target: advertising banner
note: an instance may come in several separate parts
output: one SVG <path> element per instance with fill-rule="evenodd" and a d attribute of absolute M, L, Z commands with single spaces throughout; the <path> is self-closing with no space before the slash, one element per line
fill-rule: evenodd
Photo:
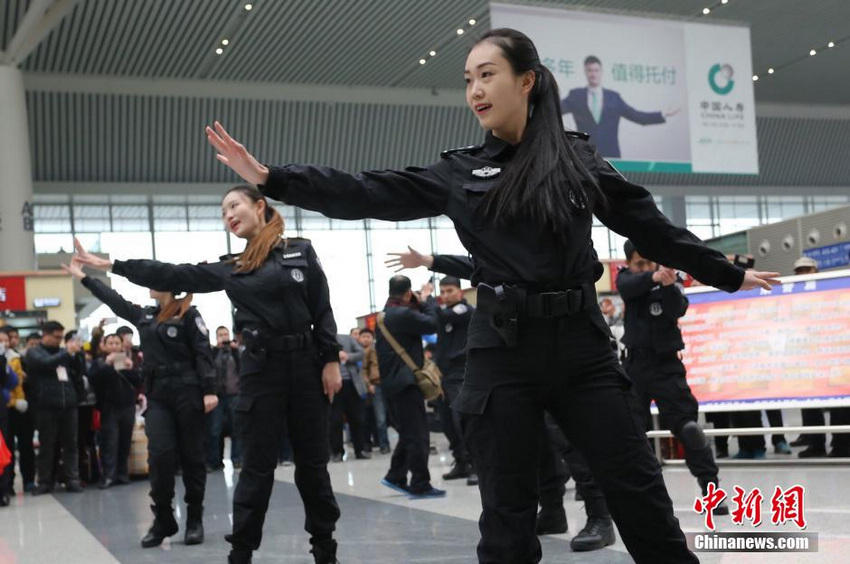
<path fill-rule="evenodd" d="M 758 167 L 750 39 L 748 27 L 708 24 L 591 12 L 573 9 L 547 8 L 491 3 L 491 27 L 512 27 L 525 33 L 535 42 L 542 63 L 550 69 L 558 82 L 566 127 L 589 133 L 599 152 L 622 171 L 639 171 L 758 174 Z"/>

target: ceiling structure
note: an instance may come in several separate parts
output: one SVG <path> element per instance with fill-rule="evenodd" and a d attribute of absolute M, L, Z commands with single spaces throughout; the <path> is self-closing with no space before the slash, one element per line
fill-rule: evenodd
<path fill-rule="evenodd" d="M 254 0 L 246 11 L 246 0 L 0 0 L 0 64 L 11 59 L 24 71 L 35 189 L 40 193 L 172 192 L 176 183 L 189 193 L 217 192 L 214 184 L 234 181 L 234 176 L 213 160 L 201 131 L 209 119 L 220 118 L 266 162 L 320 162 L 348 170 L 431 163 L 441 149 L 475 142 L 482 136 L 476 121 L 464 107 L 461 72 L 469 46 L 490 24 L 487 0 Z M 827 194 L 850 186 L 850 30 L 850 0 L 731 0 L 724 6 L 717 0 L 599 0 L 563 1 L 509 0 L 513 3 L 618 12 L 751 27 L 754 70 L 762 77 L 755 85 L 760 175 L 632 173 L 629 178 L 667 195 L 731 190 L 784 193 L 799 186 Z M 830 41 L 838 44 L 809 58 L 808 51 Z M 705 6 L 714 6 L 709 16 L 700 15 Z M 764 72 L 771 66 L 780 69 L 772 76 Z"/>
<path fill-rule="evenodd" d="M 60 0 L 56 2 L 75 6 L 22 62 L 20 67 L 27 72 L 227 81 L 294 83 L 351 86 L 392 86 L 447 89 L 461 89 L 464 56 L 476 32 L 489 28 L 489 2 L 479 0 L 254 0 L 250 11 L 243 9 L 248 0 Z M 850 95 L 850 3 L 845 0 L 731 0 L 723 6 L 713 0 L 590 0 L 547 2 L 528 0 L 509 0 L 514 3 L 645 13 L 709 22 L 737 22 L 751 27 L 754 70 L 761 76 L 755 88 L 757 102 L 820 104 L 848 104 Z M 51 4 L 42 0 L 0 0 L 0 52 L 7 48 L 30 5 Z M 848 37 L 847 42 L 807 58 L 808 50 Z M 766 68 L 801 58 L 805 59 L 768 77 Z M 700 14 L 704 7 L 717 6 L 707 17 Z M 423 55 L 429 61 L 423 66 L 418 61 Z M 460 36 L 455 32 L 460 26 L 467 32 Z M 433 48 L 438 54 L 432 58 L 426 55 Z"/>

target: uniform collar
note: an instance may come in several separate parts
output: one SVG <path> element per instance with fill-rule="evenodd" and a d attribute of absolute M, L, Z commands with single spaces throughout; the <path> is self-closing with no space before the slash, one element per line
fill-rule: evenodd
<path fill-rule="evenodd" d="M 515 151 L 515 147 L 509 143 L 493 135 L 492 131 L 488 131 L 485 138 L 484 149 L 484 154 L 489 158 L 495 160 L 500 160 L 511 157 Z"/>

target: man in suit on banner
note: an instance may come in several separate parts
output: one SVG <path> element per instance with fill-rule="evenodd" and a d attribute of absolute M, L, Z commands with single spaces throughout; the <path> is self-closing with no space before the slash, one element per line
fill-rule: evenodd
<path fill-rule="evenodd" d="M 667 111 L 646 112 L 638 111 L 627 104 L 618 92 L 602 88 L 602 63 L 598 57 L 591 55 L 584 60 L 584 69 L 588 84 L 584 87 L 572 89 L 561 103 L 561 109 L 563 114 L 572 113 L 576 124 L 576 130 L 589 133 L 591 142 L 595 143 L 600 154 L 605 157 L 620 158 L 621 154 L 618 137 L 619 122 L 621 118 L 643 125 L 666 123 L 666 118 L 679 113 L 679 108 Z"/>

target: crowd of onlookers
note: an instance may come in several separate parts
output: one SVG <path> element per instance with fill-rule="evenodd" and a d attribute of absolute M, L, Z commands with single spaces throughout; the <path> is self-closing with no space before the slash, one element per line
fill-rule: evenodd
<path fill-rule="evenodd" d="M 75 330 L 67 330 L 57 321 L 46 321 L 39 329 L 22 338 L 18 329 L 8 325 L 0 326 L 0 429 L 11 460 L 0 477 L 0 506 L 6 506 L 14 492 L 16 471 L 20 473 L 23 491 L 38 495 L 53 491 L 57 484 L 63 484 L 68 492 L 80 492 L 88 485 L 97 485 L 103 489 L 130 482 L 130 459 L 133 432 L 137 425 L 137 417 L 145 410 L 146 400 L 141 368 L 143 354 L 133 343 L 134 329 L 123 325 L 115 333 L 105 334 L 102 323 L 93 330 L 89 341 L 83 342 Z M 218 378 L 219 406 L 208 415 L 208 472 L 222 468 L 223 437 L 232 436 L 230 453 L 234 467 L 240 468 L 239 445 L 233 409 L 238 388 L 238 353 L 227 328 L 219 327 L 214 352 Z M 146 452 L 141 451 L 135 457 L 142 462 L 136 473 L 145 474 Z"/>
<path fill-rule="evenodd" d="M 0 477 L 0 506 L 8 505 L 18 471 L 24 491 L 37 495 L 50 492 L 60 483 L 70 492 L 80 492 L 89 484 L 103 489 L 129 483 L 131 476 L 130 459 L 133 431 L 147 403 L 141 369 L 143 354 L 133 343 L 134 329 L 123 325 L 114 333 L 105 334 L 102 321 L 85 343 L 76 332 L 50 320 L 23 338 L 18 329 L 9 325 L 0 326 L 0 429 L 12 460 Z M 385 454 L 391 452 L 387 431 L 388 416 L 381 391 L 373 331 L 357 329 L 339 337 L 343 347 L 340 357 L 345 386 L 332 405 L 329 443 L 332 461 L 343 460 L 345 424 L 356 458 L 368 458 L 373 447 Z M 219 403 L 207 416 L 206 461 L 208 473 L 224 469 L 225 437 L 230 437 L 230 459 L 234 469 L 241 469 L 241 451 L 235 407 L 239 384 L 239 345 L 224 325 L 216 329 L 216 342 L 213 348 Z M 279 456 L 281 464 L 291 464 L 293 454 L 287 437 L 282 435 Z M 137 455 L 145 460 L 145 452 Z"/>

